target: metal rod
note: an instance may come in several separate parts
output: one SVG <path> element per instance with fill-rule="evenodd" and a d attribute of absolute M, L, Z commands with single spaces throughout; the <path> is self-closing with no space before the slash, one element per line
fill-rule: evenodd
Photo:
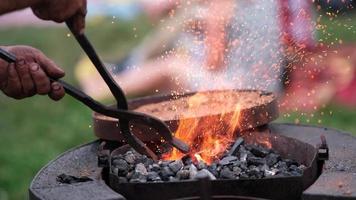
<path fill-rule="evenodd" d="M 77 41 L 85 52 L 104 80 L 105 82 L 108 86 L 111 92 L 115 98 L 116 99 L 118 108 L 124 109 L 128 109 L 128 106 L 126 98 L 123 91 L 117 83 L 110 74 L 103 63 L 90 42 L 87 38 L 85 34 L 75 34 L 72 27 L 70 22 L 66 22 L 67 25 L 75 37 Z"/>
<path fill-rule="evenodd" d="M 0 58 L 8 62 L 9 63 L 15 63 L 16 61 L 16 57 L 12 54 L 1 48 L 0 49 Z"/>

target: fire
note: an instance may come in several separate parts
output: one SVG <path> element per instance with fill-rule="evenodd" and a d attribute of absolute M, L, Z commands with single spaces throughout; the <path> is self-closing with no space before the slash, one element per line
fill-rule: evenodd
<path fill-rule="evenodd" d="M 236 101 L 236 98 L 233 98 L 232 92 L 222 92 L 220 96 L 214 97 L 216 99 L 209 99 L 209 93 L 198 93 L 189 98 L 188 103 L 188 113 L 182 114 L 178 128 L 175 133 L 175 136 L 188 144 L 191 149 L 191 156 L 199 161 L 202 160 L 208 164 L 212 163 L 216 159 L 217 159 L 224 153 L 231 143 L 235 140 L 236 132 L 239 126 L 240 106 L 238 102 L 234 105 L 234 109 L 232 111 L 230 106 L 219 105 L 219 103 L 230 102 Z M 183 116 L 196 112 L 200 109 L 206 109 L 208 104 L 208 109 L 219 109 L 219 114 L 198 118 L 188 118 Z M 181 159 L 184 155 L 174 148 L 172 151 L 162 157 L 167 160 L 172 160 Z"/>

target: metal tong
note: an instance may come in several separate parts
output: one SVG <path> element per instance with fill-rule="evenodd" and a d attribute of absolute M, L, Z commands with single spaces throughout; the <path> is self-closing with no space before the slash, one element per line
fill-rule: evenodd
<path fill-rule="evenodd" d="M 128 110 L 128 106 L 126 98 L 122 90 L 107 70 L 97 54 L 95 50 L 85 35 L 85 34 L 76 35 L 73 31 L 71 25 L 67 21 L 67 25 L 72 32 L 76 39 L 106 83 L 117 102 L 117 108 L 111 108 L 102 104 L 76 88 L 62 80 L 57 80 L 50 78 L 53 81 L 59 82 L 65 89 L 66 93 L 78 100 L 94 111 L 107 116 L 119 119 L 119 123 L 121 131 L 126 142 L 139 153 L 144 154 L 150 157 L 154 160 L 158 160 L 158 156 L 131 132 L 129 122 L 133 121 L 141 123 L 155 129 L 166 142 L 184 153 L 189 153 L 189 146 L 185 143 L 177 138 L 175 138 L 166 124 L 157 118 L 149 115 Z M 1 58 L 10 63 L 16 63 L 16 56 L 0 48 L 0 58 Z"/>

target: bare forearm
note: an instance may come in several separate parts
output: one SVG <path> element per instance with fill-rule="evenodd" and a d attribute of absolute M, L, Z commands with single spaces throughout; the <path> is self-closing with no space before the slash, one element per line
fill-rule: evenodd
<path fill-rule="evenodd" d="M 21 9 L 32 6 L 45 0 L 1 0 L 0 5 L 0 15 L 9 12 Z"/>

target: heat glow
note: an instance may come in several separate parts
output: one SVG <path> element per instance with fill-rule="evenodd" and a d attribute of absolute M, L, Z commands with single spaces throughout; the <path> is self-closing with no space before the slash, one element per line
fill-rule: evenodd
<path fill-rule="evenodd" d="M 212 163 L 214 160 L 219 158 L 228 148 L 231 143 L 233 143 L 236 138 L 236 133 L 239 127 L 240 107 L 239 103 L 237 101 L 233 108 L 222 105 L 214 108 L 207 108 L 210 109 L 221 109 L 221 114 L 198 118 L 186 118 L 183 113 L 178 127 L 174 135 L 188 144 L 191 149 L 190 153 L 192 158 L 196 158 L 198 161 L 202 160 L 208 164 Z M 209 99 L 207 93 L 198 93 L 189 98 L 188 103 L 188 112 L 193 112 L 201 106 L 204 105 L 206 106 L 208 101 L 226 102 L 231 101 L 236 101 L 233 97 L 232 92 L 230 93 L 223 93 L 214 99 Z M 172 151 L 164 155 L 163 158 L 167 160 L 174 160 L 181 159 L 184 155 L 174 148 Z"/>

